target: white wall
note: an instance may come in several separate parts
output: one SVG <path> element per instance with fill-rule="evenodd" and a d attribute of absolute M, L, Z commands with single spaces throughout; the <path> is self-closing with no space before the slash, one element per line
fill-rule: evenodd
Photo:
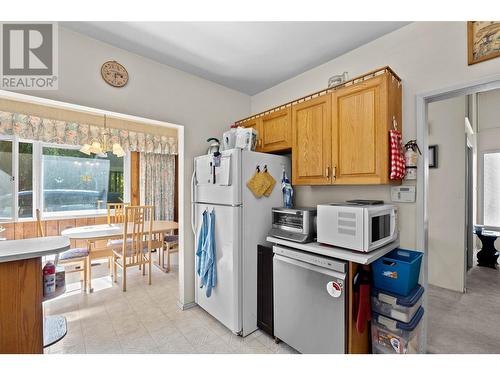
<path fill-rule="evenodd" d="M 478 223 L 484 224 L 483 211 L 483 156 L 486 151 L 500 150 L 500 89 L 477 94 L 477 104 L 478 110 L 477 119 L 479 132 L 478 133 L 478 206 Z"/>
<path fill-rule="evenodd" d="M 466 22 L 415 22 L 382 37 L 333 60 L 286 81 L 252 97 L 251 113 L 256 113 L 326 87 L 328 77 L 347 70 L 352 77 L 382 66 L 390 65 L 403 80 L 403 112 L 404 140 L 416 139 L 415 94 L 463 83 L 500 72 L 500 59 L 494 59 L 470 66 L 467 65 L 467 41 Z M 389 199 L 389 187 L 342 187 L 303 187 L 297 189 L 297 199 L 300 204 L 311 205 L 321 202 L 357 197 Z M 401 245 L 412 249 L 416 244 L 416 204 L 400 204 Z"/>
<path fill-rule="evenodd" d="M 465 254 L 465 147 L 466 138 L 465 127 L 465 96 L 454 98 L 429 104 L 428 111 L 429 135 L 429 145 L 438 145 L 438 168 L 429 168 L 429 199 L 428 203 L 429 233 L 428 283 L 461 292 L 464 290 Z"/>
<path fill-rule="evenodd" d="M 218 136 L 233 122 L 248 115 L 250 107 L 250 97 L 246 95 L 153 61 L 60 27 L 59 32 L 59 89 L 54 91 L 29 91 L 23 93 L 36 96 L 168 122 L 185 126 L 185 150 L 184 203 L 184 217 L 185 249 L 180 267 L 184 274 L 185 294 L 180 296 L 181 302 L 186 303 L 194 301 L 194 262 L 193 239 L 190 221 L 190 183 L 193 157 L 206 152 L 206 139 L 211 136 Z M 117 60 L 127 68 L 131 79 L 124 88 L 118 89 L 111 87 L 102 80 L 100 73 L 101 64 L 108 60 Z"/>

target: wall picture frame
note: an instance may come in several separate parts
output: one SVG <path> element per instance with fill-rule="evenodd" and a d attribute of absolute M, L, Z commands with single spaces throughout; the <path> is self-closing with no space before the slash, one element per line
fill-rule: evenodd
<path fill-rule="evenodd" d="M 429 148 L 428 153 L 429 151 L 429 168 L 438 168 L 438 145 L 430 145 Z"/>
<path fill-rule="evenodd" d="M 472 65 L 478 63 L 498 57 L 500 57 L 500 21 L 467 21 L 467 28 L 468 65 Z"/>

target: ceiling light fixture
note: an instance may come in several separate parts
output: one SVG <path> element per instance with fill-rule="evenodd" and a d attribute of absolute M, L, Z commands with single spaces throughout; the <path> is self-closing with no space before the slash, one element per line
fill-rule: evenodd
<path fill-rule="evenodd" d="M 90 144 L 86 143 L 80 148 L 80 152 L 81 152 L 87 155 L 96 154 L 97 156 L 104 157 L 106 156 L 107 152 L 111 152 L 118 157 L 122 157 L 126 154 L 122 147 L 119 143 L 110 143 L 108 136 L 109 136 L 107 127 L 106 126 L 106 115 L 104 115 L 104 130 L 99 138 L 95 139 L 91 139 Z"/>

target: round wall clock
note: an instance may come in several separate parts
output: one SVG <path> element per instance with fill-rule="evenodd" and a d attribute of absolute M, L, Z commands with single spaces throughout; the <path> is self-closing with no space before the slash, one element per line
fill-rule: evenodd
<path fill-rule="evenodd" d="M 102 65 L 101 70 L 101 75 L 105 82 L 114 87 L 122 87 L 126 85 L 128 81 L 129 77 L 128 73 L 124 66 L 116 61 L 107 61 Z"/>

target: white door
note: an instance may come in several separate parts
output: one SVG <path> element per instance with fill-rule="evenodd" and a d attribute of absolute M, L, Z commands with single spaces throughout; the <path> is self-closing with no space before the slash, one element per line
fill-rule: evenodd
<path fill-rule="evenodd" d="M 195 299 L 198 305 L 235 333 L 241 332 L 241 294 L 240 289 L 241 261 L 240 257 L 241 207 L 235 207 L 201 204 L 196 204 L 194 209 L 196 219 L 195 224 L 196 232 L 195 253 L 198 245 L 198 239 L 202 222 L 202 215 L 205 210 L 215 213 L 215 229 L 217 281 L 210 297 L 206 297 L 206 287 L 200 288 L 200 279 L 195 273 Z M 198 259 L 195 255 L 195 268 L 198 263 Z"/>
<path fill-rule="evenodd" d="M 213 166 L 213 159 L 212 155 L 205 155 L 194 158 L 194 173 L 192 182 L 194 186 L 192 187 L 194 194 L 191 201 L 195 202 L 230 205 L 237 205 L 241 204 L 241 188 L 240 184 L 241 178 L 241 150 L 236 149 L 232 150 L 222 151 L 220 166 L 216 167 Z"/>

